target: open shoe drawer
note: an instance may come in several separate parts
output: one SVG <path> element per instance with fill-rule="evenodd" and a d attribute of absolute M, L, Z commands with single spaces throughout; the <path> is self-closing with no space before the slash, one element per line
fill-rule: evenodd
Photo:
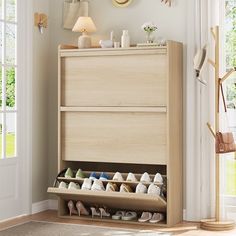
<path fill-rule="evenodd" d="M 60 197 L 65 200 L 70 200 L 81 201 L 89 205 L 103 205 L 109 208 L 116 208 L 134 210 L 158 212 L 166 212 L 167 204 L 165 200 L 158 196 L 156 196 L 145 194 L 130 193 L 110 192 L 103 191 L 101 192 L 97 191 L 83 190 L 73 190 L 54 188 L 48 188 L 48 193 L 58 195 L 56 196 Z"/>

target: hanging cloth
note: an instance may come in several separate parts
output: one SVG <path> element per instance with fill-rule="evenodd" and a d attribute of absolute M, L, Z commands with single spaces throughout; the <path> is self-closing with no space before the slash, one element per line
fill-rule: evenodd
<path fill-rule="evenodd" d="M 88 3 L 87 1 L 71 0 L 65 0 L 64 2 L 63 21 L 63 28 L 66 29 L 72 29 L 76 22 L 79 16 L 88 16 Z"/>

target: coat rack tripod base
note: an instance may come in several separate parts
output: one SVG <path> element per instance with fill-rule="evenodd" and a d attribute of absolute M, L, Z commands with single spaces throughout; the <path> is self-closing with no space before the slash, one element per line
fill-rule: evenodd
<path fill-rule="evenodd" d="M 205 230 L 214 231 L 224 231 L 233 230 L 235 226 L 235 225 L 234 221 L 228 220 L 230 221 L 217 221 L 214 219 L 208 219 L 204 220 L 201 220 L 201 226 L 200 224 L 201 229 Z"/>
<path fill-rule="evenodd" d="M 216 231 L 225 231 L 234 229 L 235 225 L 234 221 L 230 220 L 221 220 L 220 213 L 220 158 L 221 158 L 219 154 L 216 154 L 215 157 L 215 211 L 215 215 L 216 215 L 215 219 L 206 219 L 201 221 L 200 227 L 205 230 Z M 227 79 L 235 70 L 235 68 L 228 72 L 224 77 L 220 78 L 220 43 L 219 30 L 219 26 L 214 27 L 210 30 L 215 41 L 215 61 L 209 60 L 208 62 L 214 67 L 215 71 L 215 126 L 215 131 L 219 131 L 219 93 L 221 84 L 219 82 L 223 83 L 223 81 Z M 214 133 L 210 127 L 211 127 L 209 123 L 208 122 L 208 126 L 209 128 L 214 137 Z"/>

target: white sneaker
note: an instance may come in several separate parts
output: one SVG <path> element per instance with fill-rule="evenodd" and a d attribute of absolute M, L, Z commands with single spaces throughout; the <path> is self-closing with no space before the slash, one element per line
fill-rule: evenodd
<path fill-rule="evenodd" d="M 82 185 L 81 189 L 84 190 L 90 190 L 92 185 L 92 180 L 88 178 L 85 178 Z"/>
<path fill-rule="evenodd" d="M 149 221 L 151 223 L 157 223 L 163 220 L 164 220 L 164 215 L 160 213 L 154 213 L 152 217 Z"/>
<path fill-rule="evenodd" d="M 105 191 L 105 189 L 103 183 L 100 179 L 95 179 L 93 184 L 91 188 L 91 190 L 96 191 Z"/>
<path fill-rule="evenodd" d="M 151 179 L 148 173 L 146 171 L 142 176 L 140 180 L 142 182 L 151 182 Z"/>
<path fill-rule="evenodd" d="M 147 188 L 144 184 L 140 183 L 136 186 L 136 191 L 134 192 L 139 193 L 147 193 Z"/>
<path fill-rule="evenodd" d="M 149 185 L 148 190 L 148 194 L 155 195 L 161 196 L 160 195 L 161 191 L 159 186 L 156 185 L 152 183 L 152 184 Z"/>
<path fill-rule="evenodd" d="M 120 182 L 124 181 L 124 180 L 120 172 L 116 172 L 114 176 L 113 175 L 113 180 L 120 181 Z"/>
<path fill-rule="evenodd" d="M 73 182 L 70 182 L 68 188 L 68 189 L 73 190 L 79 190 L 80 189 L 80 185 Z"/>
<path fill-rule="evenodd" d="M 126 179 L 126 181 L 137 182 L 137 180 L 134 174 L 133 173 L 129 173 Z"/>
<path fill-rule="evenodd" d="M 62 183 L 61 181 L 58 187 L 58 188 L 63 189 L 67 189 L 67 184 L 66 183 L 62 181 Z"/>
<path fill-rule="evenodd" d="M 156 183 L 161 183 L 162 185 L 163 181 L 163 178 L 161 174 L 159 173 L 157 173 L 154 178 L 153 182 Z"/>

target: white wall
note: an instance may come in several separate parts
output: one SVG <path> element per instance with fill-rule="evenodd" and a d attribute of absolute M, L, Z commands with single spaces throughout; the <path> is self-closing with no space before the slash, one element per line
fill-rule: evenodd
<path fill-rule="evenodd" d="M 47 191 L 48 175 L 48 143 L 47 139 L 48 135 L 48 116 L 47 112 L 48 96 L 48 79 L 49 81 L 48 71 L 49 65 L 48 67 L 49 58 L 48 60 L 49 50 L 49 33 L 47 29 L 43 35 L 39 34 L 38 29 L 34 26 L 33 37 L 33 76 L 32 81 L 33 93 L 32 103 L 33 107 L 32 134 L 32 202 L 37 202 L 42 201 L 48 198 L 46 191 Z M 33 11 L 36 12 L 43 12 L 49 14 L 49 0 L 34 0 L 33 5 Z M 33 18 L 33 13 L 32 11 L 32 20 Z"/>
<path fill-rule="evenodd" d="M 120 37 L 122 29 L 128 29 L 130 33 L 132 43 L 141 42 L 145 40 L 145 36 L 141 29 L 142 24 L 147 21 L 154 21 L 158 26 L 157 37 L 165 37 L 166 39 L 179 41 L 185 43 L 186 41 L 186 32 L 187 0 L 178 0 L 174 1 L 174 5 L 170 8 L 160 2 L 162 0 L 133 0 L 133 3 L 127 8 L 123 9 L 114 7 L 111 0 L 90 0 L 90 15 L 93 19 L 97 27 L 98 31 L 93 36 L 93 42 L 96 44 L 99 40 L 108 38 L 111 30 L 115 32 L 117 39 Z M 48 90 L 50 98 L 48 107 L 49 123 L 48 129 L 49 131 L 49 150 L 48 154 L 49 160 L 49 185 L 52 185 L 53 181 L 57 172 L 57 91 L 57 49 L 59 44 L 77 44 L 77 38 L 79 34 L 66 30 L 62 30 L 62 10 L 63 0 L 50 0 L 50 47 L 49 51 L 50 59 L 50 71 L 48 81 Z"/>

